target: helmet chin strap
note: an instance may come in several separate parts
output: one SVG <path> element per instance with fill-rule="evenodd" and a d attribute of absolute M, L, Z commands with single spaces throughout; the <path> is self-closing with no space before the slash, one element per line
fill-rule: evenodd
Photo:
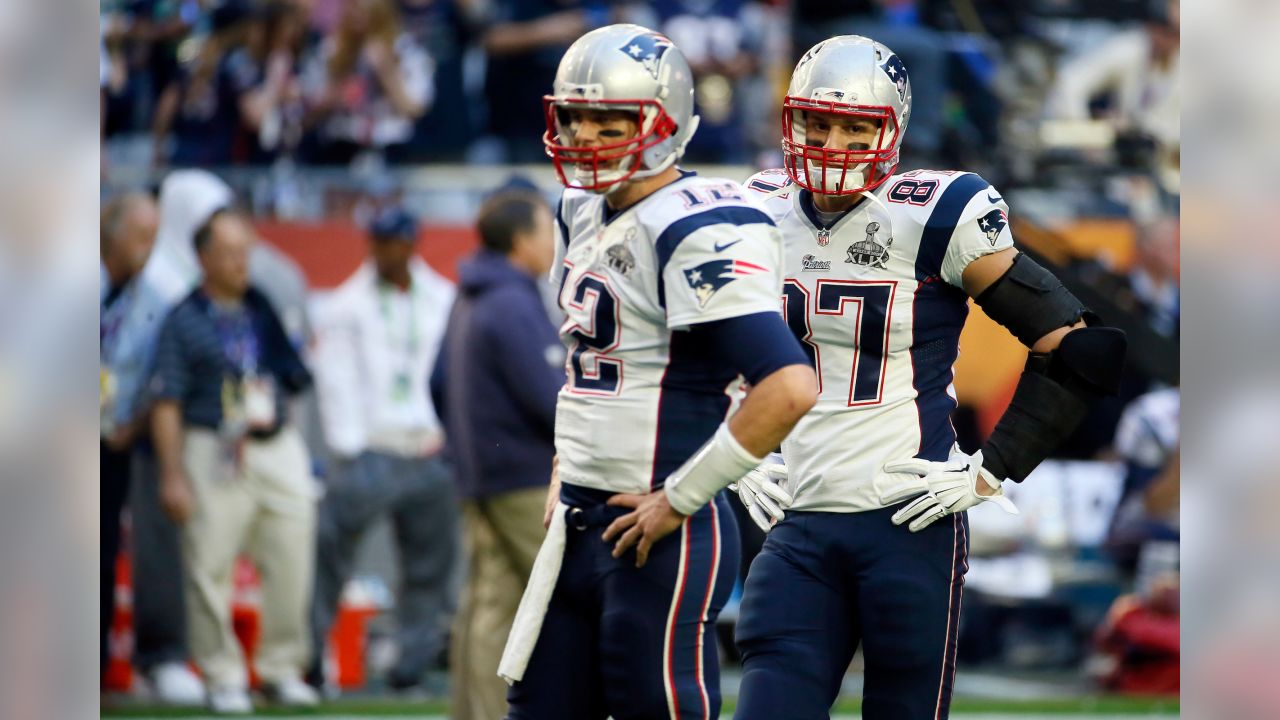
<path fill-rule="evenodd" d="M 885 202 L 878 197 L 876 195 L 874 190 L 864 190 L 857 194 L 859 194 L 868 199 L 882 211 L 886 217 L 890 217 L 891 215 L 890 211 Z"/>

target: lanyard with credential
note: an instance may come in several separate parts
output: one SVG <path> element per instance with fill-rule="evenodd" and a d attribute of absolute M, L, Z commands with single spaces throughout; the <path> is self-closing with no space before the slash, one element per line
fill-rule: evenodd
<path fill-rule="evenodd" d="M 231 313 L 220 311 L 211 305 L 210 314 L 215 324 L 224 356 L 240 375 L 256 375 L 260 358 L 259 352 L 260 348 L 259 338 L 253 324 L 252 317 L 247 308 Z"/>
<path fill-rule="evenodd" d="M 407 314 L 408 330 L 404 335 L 405 341 L 403 351 L 399 353 L 401 366 L 396 370 L 392 386 L 392 399 L 396 402 L 406 402 L 409 398 L 411 385 L 410 381 L 413 363 L 416 357 L 420 338 L 416 318 L 416 287 L 411 283 L 408 293 L 408 301 L 409 309 Z M 391 309 L 390 294 L 396 291 L 383 281 L 378 283 L 380 309 L 389 343 L 394 347 L 398 338 L 395 335 Z"/>

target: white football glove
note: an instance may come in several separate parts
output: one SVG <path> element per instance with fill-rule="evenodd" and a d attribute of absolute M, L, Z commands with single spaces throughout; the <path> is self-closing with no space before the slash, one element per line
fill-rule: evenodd
<path fill-rule="evenodd" d="M 779 484 L 788 478 L 788 470 L 779 453 L 771 453 L 761 464 L 738 481 L 729 485 L 729 489 L 736 491 L 752 519 L 763 531 L 768 532 L 774 523 L 781 521 L 785 515 L 784 510 L 792 505 L 793 499 Z"/>
<path fill-rule="evenodd" d="M 917 532 L 942 517 L 964 511 L 986 501 L 994 502 L 1008 513 L 1019 514 L 1017 508 L 1003 493 L 1000 480 L 982 467 L 983 454 L 979 451 L 970 456 L 955 448 L 945 462 L 929 461 L 917 458 L 886 463 L 884 471 L 890 473 L 911 473 L 922 477 L 928 488 L 926 492 L 896 512 L 891 518 L 894 525 L 900 525 L 909 521 L 909 531 Z M 994 495 L 979 495 L 976 490 L 978 482 L 983 482 L 996 491 Z"/>

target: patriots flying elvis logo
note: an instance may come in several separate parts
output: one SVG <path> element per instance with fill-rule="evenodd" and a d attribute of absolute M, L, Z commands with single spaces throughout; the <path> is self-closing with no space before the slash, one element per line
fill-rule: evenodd
<path fill-rule="evenodd" d="M 702 308 L 717 291 L 739 277 L 767 272 L 766 268 L 741 260 L 724 259 L 709 261 L 683 271 L 689 285 L 693 290 Z"/>
<path fill-rule="evenodd" d="M 908 78 L 907 72 L 904 65 L 897 55 L 891 53 L 888 58 L 880 67 L 897 87 L 901 102 L 905 102 L 905 97 L 907 88 Z"/>
<path fill-rule="evenodd" d="M 1004 210 L 1000 209 L 994 209 L 985 215 L 978 221 L 980 229 L 983 231 L 990 244 L 994 247 L 998 240 L 999 235 L 1007 225 L 1007 216 Z"/>
<path fill-rule="evenodd" d="M 664 37 L 655 33 L 648 33 L 635 36 L 622 46 L 619 50 L 635 61 L 640 63 L 656 81 L 658 78 L 658 70 L 660 61 L 663 55 L 672 45 L 670 41 Z"/>

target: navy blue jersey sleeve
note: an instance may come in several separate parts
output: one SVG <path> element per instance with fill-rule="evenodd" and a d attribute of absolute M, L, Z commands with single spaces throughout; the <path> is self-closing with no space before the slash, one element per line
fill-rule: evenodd
<path fill-rule="evenodd" d="M 702 335 L 721 361 L 738 372 L 751 384 L 756 384 L 777 370 L 792 365 L 812 365 L 779 313 L 762 312 L 699 324 L 690 327 L 690 333 Z"/>

